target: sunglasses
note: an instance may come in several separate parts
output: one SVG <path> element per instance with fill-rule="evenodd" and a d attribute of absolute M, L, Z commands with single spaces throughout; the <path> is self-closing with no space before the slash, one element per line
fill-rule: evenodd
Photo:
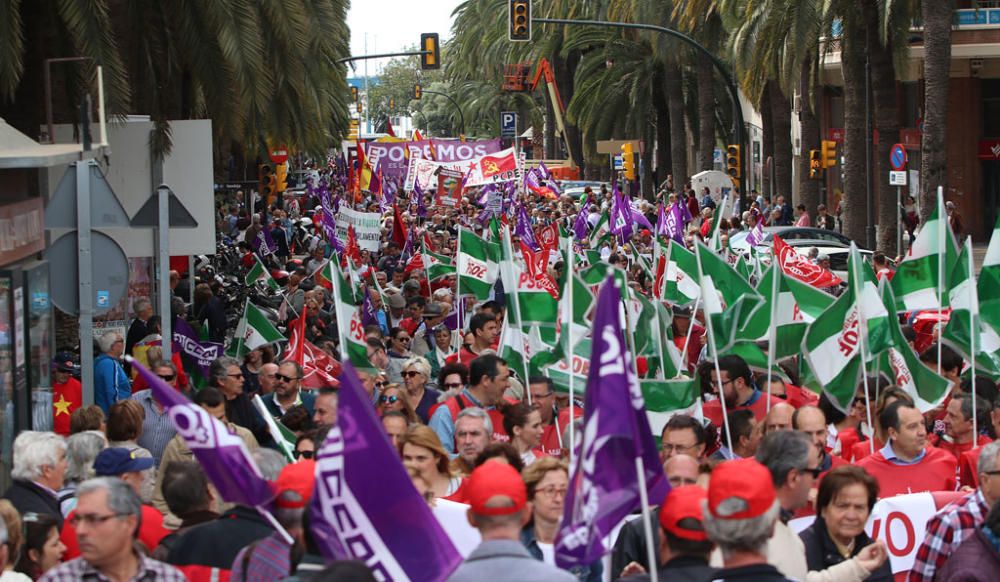
<path fill-rule="evenodd" d="M 276 372 L 275 377 L 276 379 L 283 382 L 289 382 L 294 381 L 300 379 L 297 377 L 293 377 L 287 376 Z"/>
<path fill-rule="evenodd" d="M 444 383 L 443 386 L 447 389 L 456 389 L 461 388 L 463 387 L 463 383 L 459 382 L 455 383 Z"/>
<path fill-rule="evenodd" d="M 293 452 L 294 458 L 299 459 L 297 458 L 308 459 L 312 459 L 315 455 L 315 451 L 308 450 L 306 451 L 299 451 L 297 450 Z"/>
<path fill-rule="evenodd" d="M 804 468 L 800 470 L 802 473 L 806 473 L 811 474 L 814 479 L 818 479 L 822 471 L 820 468 Z"/>
<path fill-rule="evenodd" d="M 400 400 L 399 396 L 391 395 L 393 396 L 388 396 L 382 395 L 384 396 L 380 396 L 379 401 L 382 404 L 394 404 Z"/>
<path fill-rule="evenodd" d="M 406 371 L 401 373 L 402 376 L 411 378 L 415 377 L 419 375 L 422 375 L 421 372 L 415 371 Z"/>
<path fill-rule="evenodd" d="M 168 382 L 173 381 L 176 376 L 175 374 L 167 374 L 163 375 L 159 374 L 157 376 L 163 380 Z"/>
<path fill-rule="evenodd" d="M 388 385 L 388 382 L 384 381 L 378 381 L 374 383 L 374 386 L 378 388 L 383 388 Z"/>

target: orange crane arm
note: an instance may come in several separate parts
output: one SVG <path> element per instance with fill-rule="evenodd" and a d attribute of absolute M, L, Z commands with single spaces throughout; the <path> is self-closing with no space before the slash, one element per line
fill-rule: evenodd
<path fill-rule="evenodd" d="M 562 100 L 556 83 L 551 65 L 546 57 L 540 59 L 531 87 L 532 91 L 536 90 L 541 79 L 544 76 L 546 87 L 552 103 L 557 130 L 565 145 L 569 164 L 571 168 L 575 168 L 575 164 L 572 155 L 570 143 L 567 136 L 563 116 L 565 112 L 565 106 Z"/>

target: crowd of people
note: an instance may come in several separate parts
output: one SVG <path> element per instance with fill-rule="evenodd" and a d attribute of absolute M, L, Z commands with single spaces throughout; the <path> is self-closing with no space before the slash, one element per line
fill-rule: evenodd
<path fill-rule="evenodd" d="M 654 569 L 661 580 L 890 580 L 893 576 L 886 547 L 864 529 L 878 499 L 914 492 L 951 492 L 952 500 L 929 521 L 908 578 L 912 580 L 989 580 L 1000 570 L 1000 474 L 1000 403 L 994 383 L 979 377 L 975 394 L 961 375 L 963 359 L 945 346 L 941 367 L 954 386 L 944 405 L 922 413 L 911 395 L 878 376 L 860 386 L 847 412 L 799 385 L 796 361 L 781 362 L 786 374 L 768 376 L 734 355 L 709 360 L 702 311 L 672 305 L 674 343 L 693 341 L 683 366 L 701 388 L 701 414 L 677 413 L 662 427 L 659 458 L 672 489 L 665 499 L 651 499 L 652 541 L 646 538 L 641 517 L 625 523 L 611 544 L 609 559 L 568 570 L 557 569 L 554 551 L 571 474 L 572 433 L 579 442 L 584 407 L 543 375 L 525 377 L 499 356 L 499 340 L 509 313 L 502 292 L 486 302 L 459 295 L 454 275 L 431 281 L 392 236 L 394 216 L 400 216 L 428 250 L 454 258 L 459 227 L 484 232 L 472 193 L 458 207 L 403 205 L 397 213 L 387 209 L 380 252 L 361 252 L 374 314 L 363 330 L 369 369 L 358 372 L 370 404 L 415 487 L 431 506 L 441 499 L 468 504 L 468 520 L 483 539 L 449 580 L 648 580 Z M 0 501 L 0 580 L 375 580 L 361 562 L 324 560 L 310 531 L 308 508 L 315 481 L 315 457 L 338 418 L 338 386 L 304 387 L 304 365 L 274 344 L 212 361 L 200 387 L 188 361 L 176 352 L 166 361 L 154 346 L 143 355 L 153 373 L 202 408 L 243 441 L 276 495 L 274 519 L 292 537 L 291 542 L 255 509 L 223 500 L 160 402 L 122 358 L 160 330 L 151 304 L 143 299 L 134 303 L 135 319 L 126 335 L 112 330 L 98 338 L 95 370 L 95 404 L 80 406 L 76 357 L 63 351 L 52 361 L 56 399 L 78 403 L 55 408 L 54 432 L 22 432 L 14 442 L 13 484 Z M 241 241 L 248 269 L 255 263 L 251 241 L 268 229 L 279 250 L 265 257 L 287 306 L 281 324 L 305 316 L 305 338 L 339 361 L 336 300 L 314 277 L 333 252 L 332 245 L 297 247 L 289 221 L 316 215 L 317 199 L 293 199 L 280 206 L 241 208 L 234 202 L 220 218 L 220 232 Z M 821 204 L 813 218 L 803 204 L 794 211 L 783 197 L 750 196 L 750 206 L 729 220 L 713 220 L 718 206 L 710 193 L 685 188 L 658 193 L 661 203 L 684 205 L 694 218 L 685 231 L 689 243 L 718 227 L 723 237 L 758 224 L 836 227 L 834 219 Z M 533 226 L 559 225 L 569 231 L 581 212 L 593 229 L 610 210 L 612 193 L 604 187 L 580 200 L 525 195 Z M 640 227 L 629 241 L 609 241 L 597 250 L 609 265 L 625 270 L 631 287 L 648 295 L 653 282 L 629 257 L 653 253 L 655 234 Z M 186 314 L 219 342 L 231 336 L 211 281 L 191 281 L 197 298 Z M 293 459 L 285 458 L 253 396 L 261 396 L 267 414 L 294 435 Z M 358 210 L 380 211 L 381 201 L 372 196 L 354 199 Z M 655 224 L 657 206 L 640 201 L 638 211 Z M 806 529 L 792 530 L 791 519 L 814 516 Z M 445 319 L 464 310 L 464 324 L 454 329 Z M 335 188 L 342 204 L 352 204 L 342 186 Z M 927 362 L 938 356 L 937 344 L 925 350 Z M 548 267 L 554 274 L 564 267 L 557 258 Z"/>

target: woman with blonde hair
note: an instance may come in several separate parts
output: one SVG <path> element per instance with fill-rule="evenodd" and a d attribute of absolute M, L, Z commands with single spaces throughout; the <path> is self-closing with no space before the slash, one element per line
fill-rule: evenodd
<path fill-rule="evenodd" d="M 408 424 L 418 423 L 420 421 L 405 393 L 399 385 L 393 384 L 389 384 L 378 397 L 376 408 L 379 417 L 384 416 L 386 412 L 395 411 L 402 413 L 406 416 Z"/>
<path fill-rule="evenodd" d="M 426 425 L 414 425 L 409 428 L 399 441 L 399 450 L 404 466 L 409 470 L 416 471 L 429 485 L 435 497 L 446 497 L 455 493 L 461 484 L 461 478 L 451 475 L 449 468 L 450 460 L 436 433 Z"/>
<path fill-rule="evenodd" d="M 402 374 L 406 397 L 410 405 L 424 424 L 429 423 L 430 409 L 438 402 L 441 392 L 427 386 L 431 379 L 431 366 L 425 358 L 420 356 L 413 356 L 404 361 Z"/>

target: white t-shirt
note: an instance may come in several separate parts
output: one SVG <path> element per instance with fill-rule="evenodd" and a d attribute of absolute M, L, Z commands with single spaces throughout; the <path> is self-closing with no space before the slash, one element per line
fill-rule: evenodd
<path fill-rule="evenodd" d="M 556 566 L 555 562 L 554 551 L 554 544 L 543 543 L 536 541 L 537 545 L 542 552 L 543 562 L 552 566 Z"/>

